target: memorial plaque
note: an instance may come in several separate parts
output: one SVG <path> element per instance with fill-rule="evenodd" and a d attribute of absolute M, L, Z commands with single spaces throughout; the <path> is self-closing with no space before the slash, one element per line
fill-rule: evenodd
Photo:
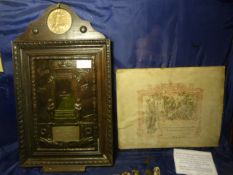
<path fill-rule="evenodd" d="M 123 69 L 117 71 L 117 91 L 118 125 L 119 146 L 121 149 L 142 148 L 186 147 L 207 147 L 218 146 L 220 134 L 223 108 L 225 68 L 220 66 L 218 67 L 196 67 L 174 68 L 135 69 Z"/>
<path fill-rule="evenodd" d="M 26 32 L 24 33 L 13 42 L 13 52 L 15 75 L 18 127 L 19 131 L 20 151 L 20 156 L 22 165 L 27 167 L 42 166 L 45 171 L 52 172 L 80 171 L 84 170 L 86 166 L 103 166 L 112 165 L 112 122 L 111 77 L 110 42 L 104 35 L 96 31 L 91 27 L 90 23 L 81 19 L 67 6 L 63 4 L 58 4 L 48 8 L 40 19 L 30 24 Z"/>

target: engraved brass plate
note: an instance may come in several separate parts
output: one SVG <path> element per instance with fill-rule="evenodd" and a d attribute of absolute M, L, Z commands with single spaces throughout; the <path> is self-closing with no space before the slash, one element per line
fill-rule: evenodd
<path fill-rule="evenodd" d="M 51 32 L 58 34 L 62 34 L 68 31 L 70 28 L 72 24 L 72 18 L 69 12 L 68 12 L 64 9 L 58 8 L 60 9 L 56 9 L 51 12 L 48 17 L 47 24 Z"/>
<path fill-rule="evenodd" d="M 13 42 L 13 53 L 14 59 L 15 77 L 18 126 L 20 137 L 20 154 L 21 164 L 26 167 L 43 167 L 43 170 L 48 172 L 81 171 L 85 170 L 85 166 L 107 166 L 112 165 L 113 160 L 112 155 L 112 115 L 110 41 L 101 34 L 93 29 L 89 22 L 82 20 L 64 4 L 51 6 L 39 20 L 32 23 L 24 34 L 23 34 Z M 88 29 L 84 35 L 77 29 L 84 26 Z M 52 32 L 48 31 L 49 26 Z M 80 36 L 81 40 L 77 40 Z"/>
<path fill-rule="evenodd" d="M 67 142 L 72 141 L 76 141 L 80 139 L 80 127 L 78 126 L 54 126 L 56 127 L 52 127 L 52 132 L 53 140 L 56 141 L 62 141 Z"/>

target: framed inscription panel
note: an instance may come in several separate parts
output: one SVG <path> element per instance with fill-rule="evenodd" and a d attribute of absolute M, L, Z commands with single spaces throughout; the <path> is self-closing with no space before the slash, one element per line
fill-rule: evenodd
<path fill-rule="evenodd" d="M 225 67 L 220 66 L 214 67 L 194 67 L 139 69 L 121 69 L 117 70 L 117 97 L 118 119 L 118 127 L 119 145 L 120 149 L 145 148 L 184 147 L 207 147 L 218 146 L 220 134 L 223 109 L 224 86 L 225 74 Z"/>
<path fill-rule="evenodd" d="M 48 8 L 43 16 L 37 21 L 32 23 L 24 34 L 23 34 L 13 42 L 13 51 L 15 74 L 16 97 L 20 147 L 20 156 L 22 165 L 27 167 L 36 166 L 42 166 L 46 172 L 81 171 L 85 170 L 85 166 L 106 166 L 112 164 L 112 121 L 111 76 L 110 45 L 110 41 L 104 37 L 101 33 L 95 31 L 87 21 L 83 21 L 70 10 L 66 5 L 59 4 Z"/>

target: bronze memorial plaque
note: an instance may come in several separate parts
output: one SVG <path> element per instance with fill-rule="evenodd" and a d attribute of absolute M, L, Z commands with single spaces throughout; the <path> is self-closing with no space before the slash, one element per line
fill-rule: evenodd
<path fill-rule="evenodd" d="M 13 42 L 13 54 L 14 62 L 18 125 L 20 146 L 20 156 L 22 165 L 26 167 L 33 167 L 42 166 L 45 172 L 84 171 L 86 166 L 107 166 L 112 165 L 113 160 L 112 155 L 112 114 L 111 79 L 110 41 L 104 37 L 104 35 L 96 31 L 91 27 L 90 23 L 81 19 L 67 6 L 63 4 L 57 4 L 49 7 L 38 21 L 32 22 L 24 33 Z"/>

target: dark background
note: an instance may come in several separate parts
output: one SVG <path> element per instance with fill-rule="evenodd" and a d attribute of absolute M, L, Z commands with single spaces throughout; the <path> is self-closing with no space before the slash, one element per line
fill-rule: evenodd
<path fill-rule="evenodd" d="M 24 32 L 29 23 L 38 18 L 49 5 L 59 2 L 63 2 L 70 6 L 82 18 L 90 21 L 95 29 L 103 33 L 112 40 L 113 46 L 113 76 L 115 80 L 115 70 L 118 68 L 173 67 L 192 66 L 210 66 L 225 65 L 227 69 L 226 74 L 225 99 L 220 145 L 218 148 L 198 149 L 212 151 L 219 175 L 233 175 L 233 155 L 229 145 L 228 141 L 233 113 L 233 49 L 232 45 L 233 29 L 233 1 L 229 0 L 66 0 L 62 1 L 54 0 L 0 0 L 0 48 L 2 55 L 5 72 L 0 75 L 0 175 L 36 175 L 43 174 L 39 168 L 24 169 L 19 167 L 18 156 L 18 148 L 16 122 L 12 59 L 11 50 L 11 41 Z M 160 166 L 162 175 L 170 175 L 175 174 L 173 156 L 173 149 L 130 150 L 126 151 L 117 151 L 117 143 L 115 143 L 115 166 L 108 168 L 88 168 L 86 174 L 111 175 L 120 173 L 126 170 L 139 169 L 141 174 L 145 174 L 155 166 Z M 114 126 L 115 140 L 117 140 L 116 124 Z M 116 107 L 116 100 L 114 97 L 114 104 Z M 114 118 L 116 123 L 116 112 Z"/>

